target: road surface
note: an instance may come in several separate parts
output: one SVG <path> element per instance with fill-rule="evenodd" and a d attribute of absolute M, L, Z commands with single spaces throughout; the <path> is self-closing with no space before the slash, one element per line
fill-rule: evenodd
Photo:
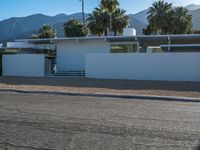
<path fill-rule="evenodd" d="M 33 94 L 5 93 L 0 93 L 0 150 L 158 150 L 196 150 L 200 149 L 200 103 L 184 102 L 157 101 L 133 99 L 126 99 L 108 98 L 68 96 Z"/>

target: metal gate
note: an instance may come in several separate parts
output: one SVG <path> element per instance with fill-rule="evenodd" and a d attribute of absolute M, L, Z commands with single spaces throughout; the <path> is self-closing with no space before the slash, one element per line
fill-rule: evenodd
<path fill-rule="evenodd" d="M 0 52 L 0 76 L 2 76 L 2 54 Z"/>
<path fill-rule="evenodd" d="M 45 61 L 45 76 L 55 76 L 56 74 L 56 66 L 55 59 L 46 58 Z"/>
<path fill-rule="evenodd" d="M 85 76 L 85 59 L 84 54 L 78 54 L 74 53 L 76 54 L 71 53 L 73 54 L 68 54 L 68 55 L 62 58 L 57 59 L 56 62 L 56 68 L 57 70 L 56 75 L 59 76 L 75 76 L 79 77 L 78 76 L 82 77 Z"/>

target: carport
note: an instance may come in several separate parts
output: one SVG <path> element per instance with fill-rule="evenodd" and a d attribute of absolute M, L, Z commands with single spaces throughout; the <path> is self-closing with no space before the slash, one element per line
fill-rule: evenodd
<path fill-rule="evenodd" d="M 193 34 L 189 35 L 153 35 L 129 37 L 119 36 L 121 37 L 110 37 L 106 38 L 107 41 L 111 43 L 111 45 L 117 43 L 124 43 L 124 44 L 132 42 L 132 43 L 136 43 L 138 52 L 146 52 L 148 51 L 148 47 L 160 47 L 162 51 L 167 52 L 200 52 L 200 35 L 198 34 Z"/>

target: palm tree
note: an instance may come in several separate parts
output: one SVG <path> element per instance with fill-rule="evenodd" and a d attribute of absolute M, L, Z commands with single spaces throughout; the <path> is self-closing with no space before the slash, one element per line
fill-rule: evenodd
<path fill-rule="evenodd" d="M 74 19 L 70 19 L 72 20 L 67 20 L 69 21 L 65 22 L 64 27 L 64 32 L 66 37 L 85 37 L 87 35 L 88 31 L 83 25 L 80 21 Z"/>
<path fill-rule="evenodd" d="M 34 34 L 33 33 L 32 38 L 54 38 L 56 35 L 56 31 L 52 26 L 48 25 L 44 25 L 39 29 L 38 34 Z"/>
<path fill-rule="evenodd" d="M 192 16 L 188 14 L 188 10 L 186 8 L 182 7 L 177 7 L 173 9 L 171 4 L 168 3 L 163 0 L 159 0 L 158 2 L 153 3 L 153 6 L 149 8 L 148 15 L 148 19 L 149 23 L 145 30 L 144 28 L 142 33 L 147 34 L 185 34 L 192 33 L 193 31 L 192 26 L 193 28 L 192 20 Z"/>
<path fill-rule="evenodd" d="M 178 7 L 173 10 L 173 15 L 171 20 L 172 24 L 171 29 L 172 30 L 171 33 L 174 34 L 183 34 L 192 33 L 192 26 L 193 28 L 192 20 L 192 16 L 188 14 L 188 9 L 187 9 L 183 7 Z"/>
<path fill-rule="evenodd" d="M 115 37 L 117 34 L 118 33 L 122 33 L 124 28 L 127 27 L 128 23 L 129 25 L 129 18 L 126 14 L 125 16 L 126 11 L 122 9 L 118 8 L 117 8 L 115 12 L 113 13 L 112 18 L 112 25 Z"/>
<path fill-rule="evenodd" d="M 108 14 L 103 11 L 102 7 L 98 8 L 95 8 L 93 12 L 91 13 L 93 14 L 89 14 L 89 16 L 87 20 L 88 24 L 88 28 L 90 29 L 91 34 L 100 36 L 104 34 L 106 37 L 107 35 L 107 28 L 109 25 L 109 18 Z"/>
<path fill-rule="evenodd" d="M 119 4 L 118 0 L 101 0 L 101 5 L 103 8 L 104 9 L 108 11 L 109 13 L 113 13 L 117 8 L 119 5 Z"/>
<path fill-rule="evenodd" d="M 169 27 L 167 26 L 169 21 L 170 21 L 170 17 L 169 19 L 170 14 L 172 11 L 172 4 L 170 3 L 168 3 L 163 0 L 159 0 L 159 1 L 153 3 L 152 7 L 150 7 L 148 13 L 147 11 L 148 16 L 147 18 L 150 24 L 152 24 L 154 29 L 156 30 L 154 31 L 160 34 L 167 34 L 166 31 Z"/>
<path fill-rule="evenodd" d="M 104 10 L 109 13 L 110 19 L 110 27 L 109 28 L 111 33 L 112 29 L 112 13 L 114 13 L 117 8 L 118 8 L 119 4 L 118 0 L 101 0 L 101 5 Z"/>
<path fill-rule="evenodd" d="M 103 35 L 107 36 L 107 28 L 109 27 L 110 23 L 110 17 L 108 13 L 104 11 L 102 7 L 98 8 L 95 8 L 95 9 L 92 14 L 90 14 L 87 20 L 88 22 L 88 28 L 89 28 L 91 33 L 95 35 L 100 35 L 98 36 L 105 34 Z M 112 25 L 114 33 L 114 35 L 117 35 L 117 33 L 122 33 L 123 29 L 124 28 L 128 25 L 129 21 L 129 17 L 125 15 L 125 10 L 118 8 L 113 12 L 112 19 Z"/>

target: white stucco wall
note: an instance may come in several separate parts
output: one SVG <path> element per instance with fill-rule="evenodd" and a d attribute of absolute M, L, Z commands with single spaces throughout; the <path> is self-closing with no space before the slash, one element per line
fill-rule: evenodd
<path fill-rule="evenodd" d="M 24 42 L 7 42 L 7 47 L 10 48 L 33 48 L 34 46 L 35 45 Z"/>
<path fill-rule="evenodd" d="M 73 41 L 69 41 L 59 42 L 57 45 L 57 71 L 60 72 L 68 70 L 84 70 L 85 68 L 85 55 L 89 53 L 109 53 L 110 51 L 110 47 L 109 43 L 103 40 L 89 40 L 79 41 L 71 40 Z"/>
<path fill-rule="evenodd" d="M 99 55 L 93 54 L 86 54 L 86 77 L 91 78 L 114 79 L 122 79 L 145 80 L 152 80 L 175 81 L 200 81 L 200 53 L 148 53 L 144 54 L 97 54 Z"/>
<path fill-rule="evenodd" d="M 136 36 L 137 33 L 136 32 L 135 28 L 124 28 L 123 31 L 123 36 Z"/>
<path fill-rule="evenodd" d="M 16 76 L 33 77 L 44 77 L 45 75 L 45 55 L 41 54 L 17 54 L 15 55 L 3 55 L 3 76 Z"/>

